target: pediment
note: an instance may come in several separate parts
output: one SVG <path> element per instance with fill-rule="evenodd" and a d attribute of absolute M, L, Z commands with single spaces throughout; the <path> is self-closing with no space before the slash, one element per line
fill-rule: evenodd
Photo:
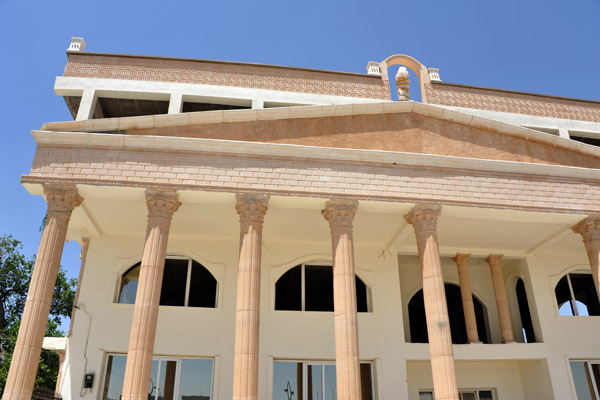
<path fill-rule="evenodd" d="M 69 132 L 120 132 L 127 135 L 160 136 L 182 137 L 266 143 L 273 143 L 336 148 L 373 150 L 446 156 L 464 158 L 567 166 L 600 169 L 600 148 L 540 132 L 430 105 L 412 102 L 388 102 L 382 103 L 245 110 L 202 112 L 122 118 L 50 123 L 43 125 L 42 130 Z"/>

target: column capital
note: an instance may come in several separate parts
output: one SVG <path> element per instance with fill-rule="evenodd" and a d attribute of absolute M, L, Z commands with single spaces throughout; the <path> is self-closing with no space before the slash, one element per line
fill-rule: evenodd
<path fill-rule="evenodd" d="M 48 213 L 66 214 L 70 215 L 74 208 L 78 206 L 83 202 L 83 198 L 79 194 L 76 185 L 57 185 L 43 184 L 44 192 L 48 206 Z"/>
<path fill-rule="evenodd" d="M 493 267 L 499 265 L 500 262 L 503 257 L 503 254 L 490 254 L 484 261 L 490 265 L 490 267 Z"/>
<path fill-rule="evenodd" d="M 354 200 L 336 199 L 332 199 L 327 202 L 325 208 L 322 212 L 323 216 L 329 223 L 332 230 L 342 228 L 352 230 L 353 222 L 358 206 L 358 201 Z"/>
<path fill-rule="evenodd" d="M 416 204 L 404 218 L 409 224 L 413 225 L 416 235 L 425 232 L 436 232 L 437 220 L 441 213 L 442 206 L 434 204 Z"/>
<path fill-rule="evenodd" d="M 463 265 L 467 263 L 471 254 L 469 253 L 457 253 L 455 257 L 452 258 L 453 261 L 459 266 Z"/>
<path fill-rule="evenodd" d="M 596 241 L 600 241 L 600 215 L 592 215 L 582 220 L 571 228 L 574 232 L 579 234 L 582 236 L 584 243 Z"/>
<path fill-rule="evenodd" d="M 179 208 L 181 204 L 178 200 L 178 194 L 174 191 L 165 191 L 161 190 L 147 189 L 145 195 L 148 211 L 148 219 L 160 219 L 171 222 L 170 221 L 173 215 Z"/>
<path fill-rule="evenodd" d="M 264 217 L 268 208 L 269 195 L 242 193 L 237 193 L 236 198 L 237 202 L 235 207 L 240 217 L 240 224 L 253 224 L 262 225 L 264 221 Z"/>

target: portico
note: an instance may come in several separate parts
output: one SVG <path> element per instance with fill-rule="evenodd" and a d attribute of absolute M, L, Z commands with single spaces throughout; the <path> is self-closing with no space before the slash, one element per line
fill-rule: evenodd
<path fill-rule="evenodd" d="M 109 357 L 128 357 L 122 388 L 124 398 L 145 399 L 157 355 L 182 371 L 186 357 L 212 360 L 210 380 L 214 398 L 275 399 L 277 378 L 284 375 L 282 363 L 294 363 L 294 373 L 284 378 L 297 395 L 318 384 L 314 375 L 321 370 L 323 392 L 327 386 L 327 365 L 335 367 L 337 399 L 361 399 L 361 391 L 384 399 L 399 394 L 434 393 L 436 399 L 458 399 L 459 389 L 475 387 L 477 362 L 500 365 L 507 370 L 524 370 L 516 378 L 524 381 L 531 375 L 544 382 L 558 366 L 538 362 L 550 349 L 542 335 L 543 311 L 529 301 L 538 343 L 511 343 L 519 340 L 519 302 L 511 297 L 511 281 L 522 278 L 529 299 L 541 292 L 529 279 L 542 269 L 537 255 L 552 250 L 563 265 L 588 262 L 580 238 L 569 227 L 600 211 L 600 175 L 591 167 L 598 156 L 576 144 L 562 144 L 551 156 L 543 148 L 556 145 L 554 139 L 535 137 L 540 148 L 528 145 L 532 131 L 507 126 L 491 132 L 485 121 L 417 104 L 408 103 L 235 112 L 226 129 L 214 121 L 215 115 L 180 115 L 176 116 L 50 124 L 33 134 L 39 144 L 32 171 L 22 179 L 29 192 L 39 194 L 50 185 L 71 185 L 86 202 L 74 209 L 68 232 L 51 234 L 51 240 L 91 238 L 81 301 L 92 316 L 89 322 L 78 315 L 69 349 L 90 359 L 88 370 L 67 367 L 63 373 L 73 385 L 92 369 L 104 383 Z M 285 272 L 299 265 L 331 266 L 333 287 L 333 313 L 275 309 L 276 285 Z M 214 308 L 173 307 L 160 304 L 164 260 L 169 257 L 184 258 L 202 265 L 218 282 Z M 460 320 L 472 345 L 456 344 L 446 293 L 450 284 L 471 291 L 459 294 L 460 305 L 479 302 L 483 311 L 465 311 Z M 422 291 L 428 344 L 413 343 L 413 329 L 419 329 L 407 304 Z M 137 263 L 141 263 L 135 305 L 118 302 L 123 275 Z M 418 375 L 424 364 L 431 372 L 431 383 L 392 379 L 394 374 Z M 357 312 L 356 277 L 366 285 L 367 312 Z M 106 327 L 104 334 L 91 337 L 88 344 L 82 331 L 99 323 Z M 468 131 L 473 142 L 466 157 L 460 157 L 461 135 Z M 487 344 L 477 342 L 478 312 L 483 313 Z M 420 154 L 411 137 L 432 144 L 433 154 Z M 305 267 L 300 281 L 302 303 L 309 294 Z M 193 270 L 188 265 L 185 289 L 188 304 Z M 503 381 L 482 386 L 509 389 L 509 371 Z M 590 254 L 596 254 L 595 240 L 584 237 Z M 349 130 L 359 120 L 370 128 L 358 132 Z M 457 253 L 470 254 L 468 268 L 457 258 Z M 319 131 L 319 126 L 334 126 L 336 132 Z M 394 127 L 395 142 L 386 132 Z M 558 275 L 565 267 L 552 266 Z M 110 133 L 117 127 L 126 134 Z M 284 139 L 274 134 L 286 131 Z M 93 122 L 95 133 L 87 132 Z"/>

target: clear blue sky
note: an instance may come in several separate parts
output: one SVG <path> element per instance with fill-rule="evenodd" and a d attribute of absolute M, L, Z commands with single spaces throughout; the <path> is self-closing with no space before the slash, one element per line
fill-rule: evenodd
<path fill-rule="evenodd" d="M 54 78 L 63 73 L 70 36 L 83 36 L 87 42 L 86 51 L 183 57 L 264 63 L 357 72 L 365 72 L 367 61 L 380 61 L 393 54 L 409 54 L 429 67 L 438 67 L 443 81 L 600 100 L 600 0 L 555 1 L 551 0 L 465 1 L 281 1 L 136 1 L 122 0 L 82 1 L 0 0 L 0 123 L 2 139 L 0 143 L 0 234 L 11 233 L 24 244 L 24 252 L 29 255 L 36 253 L 40 235 L 38 230 L 46 209 L 42 197 L 29 195 L 19 182 L 21 175 L 29 172 L 36 145 L 29 132 L 47 122 L 71 119 L 64 101 L 53 93 Z M 62 262 L 71 277 L 77 277 L 79 265 L 79 245 L 67 243 Z"/>

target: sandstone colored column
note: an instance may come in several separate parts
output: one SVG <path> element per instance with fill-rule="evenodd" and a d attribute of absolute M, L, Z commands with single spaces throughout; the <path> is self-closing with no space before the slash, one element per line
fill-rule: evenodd
<path fill-rule="evenodd" d="M 592 273 L 598 296 L 600 297 L 600 220 L 600 216 L 594 215 L 595 216 L 590 216 L 584 219 L 571 228 L 575 233 L 579 233 L 582 237 L 584 242 L 592 271 Z"/>
<path fill-rule="evenodd" d="M 83 202 L 75 186 L 66 186 L 44 185 L 44 190 L 48 206 L 46 220 L 39 247 L 17 339 L 9 372 L 4 390 L 3 399 L 30 399 L 33 391 L 36 376 L 47 322 L 68 225 L 73 209 Z"/>
<path fill-rule="evenodd" d="M 337 400 L 361 400 L 361 381 L 359 351 L 357 307 L 352 223 L 359 203 L 351 200 L 334 200 L 327 201 L 323 215 L 330 223 L 332 242 L 334 295 L 335 335 Z"/>
<path fill-rule="evenodd" d="M 258 400 L 259 314 L 262 231 L 263 223 L 267 208 L 269 196 L 249 194 L 236 194 L 237 200 L 236 209 L 240 217 L 240 240 L 237 293 L 235 342 L 234 355 L 233 400 Z"/>
<path fill-rule="evenodd" d="M 514 338 L 511 315 L 503 276 L 500 263 L 503 255 L 499 254 L 491 254 L 484 260 L 490 265 L 492 277 L 496 300 L 503 343 L 511 343 L 515 341 Z"/>
<path fill-rule="evenodd" d="M 145 240 L 132 322 L 123 388 L 122 400 L 147 400 L 153 352 L 162 282 L 169 231 L 173 213 L 177 211 L 180 205 L 177 192 L 146 190 L 146 199 L 148 213 L 147 230 Z"/>
<path fill-rule="evenodd" d="M 471 254 L 457 253 L 455 257 L 452 260 L 457 264 L 462 301 L 466 327 L 468 340 L 471 343 L 481 343 L 478 337 L 478 333 L 471 286 L 468 265 L 468 260 Z"/>
<path fill-rule="evenodd" d="M 423 281 L 423 293 L 426 316 L 433 381 L 433 387 L 436 400 L 459 400 L 458 393 L 452 342 L 443 276 L 441 266 L 436 228 L 438 218 L 441 212 L 441 206 L 429 204 L 417 204 L 405 217 L 406 221 L 414 227 Z"/>

